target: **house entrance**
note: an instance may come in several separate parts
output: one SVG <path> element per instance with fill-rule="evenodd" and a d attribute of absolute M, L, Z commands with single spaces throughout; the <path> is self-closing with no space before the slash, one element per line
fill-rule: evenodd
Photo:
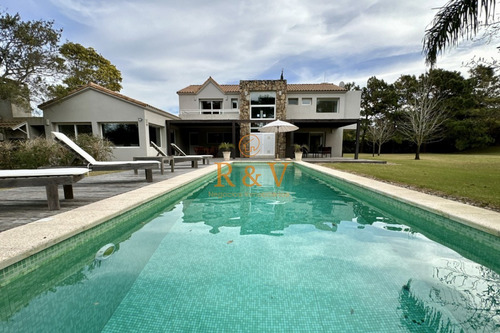
<path fill-rule="evenodd" d="M 250 150 L 248 155 L 252 157 L 263 158 L 272 158 L 275 153 L 275 133 L 259 133 L 255 132 L 250 134 L 254 139 L 250 139 Z"/>
<path fill-rule="evenodd" d="M 310 151 L 313 152 L 318 152 L 320 147 L 321 147 L 324 145 L 323 140 L 323 133 L 311 133 L 310 136 Z"/>

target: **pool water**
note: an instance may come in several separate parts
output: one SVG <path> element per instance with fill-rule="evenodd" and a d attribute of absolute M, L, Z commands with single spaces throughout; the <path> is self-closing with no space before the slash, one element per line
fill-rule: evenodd
<path fill-rule="evenodd" d="M 419 210 L 300 167 L 278 165 L 262 164 L 234 166 L 228 179 L 236 186 L 231 187 L 223 176 L 219 186 L 215 176 L 153 203 L 150 208 L 115 219 L 88 237 L 78 241 L 81 245 L 63 253 L 32 272 L 0 285 L 0 332 L 349 332 L 494 332 L 500 330 L 500 239 Z M 103 245 L 115 244 L 115 252 L 105 259 L 97 260 L 95 255 Z"/>

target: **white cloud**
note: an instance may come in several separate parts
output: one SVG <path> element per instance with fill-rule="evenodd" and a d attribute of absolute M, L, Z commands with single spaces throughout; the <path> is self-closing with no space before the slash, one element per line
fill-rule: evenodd
<path fill-rule="evenodd" d="M 377 76 L 391 82 L 402 74 L 419 74 L 426 70 L 421 52 L 424 32 L 436 11 L 432 9 L 444 5 L 448 0 L 399 1 L 395 0 L 316 0 L 306 1 L 292 0 L 193 1 L 131 0 L 52 0 L 48 3 L 28 2 L 26 6 L 15 0 L 6 0 L 4 6 L 17 8 L 23 18 L 53 20 L 64 28 L 63 38 L 87 46 L 92 46 L 121 70 L 123 79 L 123 93 L 157 107 L 167 110 L 177 109 L 178 102 L 177 91 L 190 84 L 202 84 L 210 75 L 222 84 L 238 83 L 240 79 L 259 79 L 278 78 L 281 68 L 285 68 L 285 77 L 291 82 L 354 81 L 362 86 L 370 76 Z M 473 47 L 464 43 L 462 48 L 455 49 L 438 59 L 438 65 L 443 68 L 462 71 L 461 64 L 474 56 L 497 55 L 494 47 Z"/>

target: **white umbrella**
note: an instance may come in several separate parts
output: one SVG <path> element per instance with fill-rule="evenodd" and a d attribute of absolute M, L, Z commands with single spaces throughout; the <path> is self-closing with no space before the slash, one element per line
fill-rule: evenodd
<path fill-rule="evenodd" d="M 263 126 L 259 129 L 260 132 L 277 133 L 283 133 L 298 130 L 298 127 L 290 123 L 284 121 L 278 120 L 271 122 Z M 276 155 L 276 159 L 279 159 L 279 156 L 277 144 L 277 135 L 276 137 L 275 143 Z"/>
<path fill-rule="evenodd" d="M 279 133 L 289 132 L 293 131 L 298 130 L 298 127 L 290 123 L 284 121 L 278 120 L 277 120 L 264 125 L 258 130 L 262 132 Z"/>

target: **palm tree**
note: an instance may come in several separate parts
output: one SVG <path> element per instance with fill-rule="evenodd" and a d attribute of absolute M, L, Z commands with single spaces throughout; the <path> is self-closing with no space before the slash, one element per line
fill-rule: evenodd
<path fill-rule="evenodd" d="M 426 56 L 426 63 L 432 66 L 436 63 L 436 59 L 438 54 L 443 52 L 446 47 L 450 45 L 456 45 L 460 39 L 464 37 L 467 39 L 475 36 L 482 24 L 480 18 L 484 12 L 485 24 L 488 24 L 488 20 L 494 19 L 496 0 L 450 0 L 445 6 L 440 8 L 439 12 L 435 16 L 430 28 L 425 31 L 423 50 Z"/>

